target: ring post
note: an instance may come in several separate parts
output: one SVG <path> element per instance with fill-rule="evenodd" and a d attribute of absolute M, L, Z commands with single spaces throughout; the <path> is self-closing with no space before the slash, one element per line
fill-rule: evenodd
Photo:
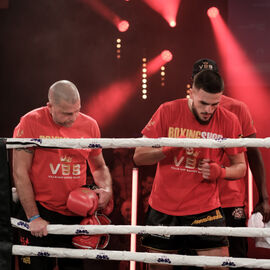
<path fill-rule="evenodd" d="M 4 139 L 0 137 L 0 270 L 10 270 L 12 263 L 12 230 L 10 218 L 11 218 L 11 186 L 9 174 L 9 168 L 8 164 L 6 144 Z"/>

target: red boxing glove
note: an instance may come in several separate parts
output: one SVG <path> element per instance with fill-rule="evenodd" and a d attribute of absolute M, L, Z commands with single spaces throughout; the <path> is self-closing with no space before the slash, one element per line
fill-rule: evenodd
<path fill-rule="evenodd" d="M 209 163 L 209 175 L 208 179 L 211 180 L 215 180 L 221 178 L 225 178 L 226 174 L 226 169 L 222 167 L 216 163 L 212 162 L 213 163 Z"/>
<path fill-rule="evenodd" d="M 107 205 L 103 210 L 102 208 L 100 212 L 105 215 L 110 215 L 112 213 L 114 206 L 114 202 L 112 198 L 111 198 Z M 97 190 L 100 189 L 97 185 L 93 184 L 89 184 L 91 185 L 86 185 L 82 186 L 85 187 L 89 188 L 93 190 Z M 99 198 L 99 194 L 97 192 L 97 194 Z"/>
<path fill-rule="evenodd" d="M 98 235 L 82 235 L 74 236 L 72 240 L 73 245 L 77 248 L 86 249 L 103 249 L 108 245 L 110 236 L 107 234 L 100 234 Z M 109 225 L 111 222 L 109 218 L 102 214 L 98 214 L 97 211 L 95 214 L 82 220 L 81 225 Z"/>
<path fill-rule="evenodd" d="M 93 215 L 96 210 L 97 210 L 98 204 L 98 197 L 95 191 L 85 187 L 81 187 L 70 192 L 67 202 L 67 208 L 72 212 L 80 216 L 84 216 Z"/>

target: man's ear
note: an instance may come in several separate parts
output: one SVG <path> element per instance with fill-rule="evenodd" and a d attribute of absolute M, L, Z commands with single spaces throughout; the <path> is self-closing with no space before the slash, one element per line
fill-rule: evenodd
<path fill-rule="evenodd" d="M 51 112 L 52 106 L 50 102 L 47 102 L 47 106 L 50 112 Z"/>
<path fill-rule="evenodd" d="M 190 99 L 193 99 L 194 91 L 193 87 L 189 89 L 189 93 Z"/>

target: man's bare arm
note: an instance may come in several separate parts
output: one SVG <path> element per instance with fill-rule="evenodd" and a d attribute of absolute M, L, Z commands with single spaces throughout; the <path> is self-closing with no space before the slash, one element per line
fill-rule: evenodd
<path fill-rule="evenodd" d="M 108 168 L 105 163 L 102 153 L 96 156 L 89 156 L 89 163 L 94 180 L 95 184 L 101 189 L 94 190 L 99 194 L 99 208 L 105 208 L 112 196 L 112 179 Z"/>
<path fill-rule="evenodd" d="M 33 152 L 28 150 L 21 149 L 17 149 L 13 151 L 13 176 L 17 192 L 18 192 L 19 199 L 24 209 L 26 215 L 28 219 L 34 216 L 39 215 L 39 212 L 36 204 L 35 199 L 34 193 L 31 181 L 29 175 L 31 168 L 33 156 Z M 33 235 L 41 237 L 47 235 L 47 226 L 48 222 L 44 220 L 40 217 L 30 222 L 30 230 Z"/>

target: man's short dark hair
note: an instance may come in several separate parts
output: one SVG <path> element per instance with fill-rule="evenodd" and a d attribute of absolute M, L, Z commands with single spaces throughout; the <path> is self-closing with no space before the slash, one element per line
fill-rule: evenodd
<path fill-rule="evenodd" d="M 195 75 L 193 85 L 198 89 L 202 89 L 207 92 L 210 93 L 219 93 L 223 91 L 224 89 L 224 83 L 222 78 L 218 72 L 211 70 L 202 70 L 202 71 Z"/>
<path fill-rule="evenodd" d="M 206 58 L 203 58 L 196 61 L 193 66 L 192 77 L 193 78 L 198 73 L 203 70 L 212 70 L 218 72 L 219 72 L 216 62 L 214 60 Z"/>

